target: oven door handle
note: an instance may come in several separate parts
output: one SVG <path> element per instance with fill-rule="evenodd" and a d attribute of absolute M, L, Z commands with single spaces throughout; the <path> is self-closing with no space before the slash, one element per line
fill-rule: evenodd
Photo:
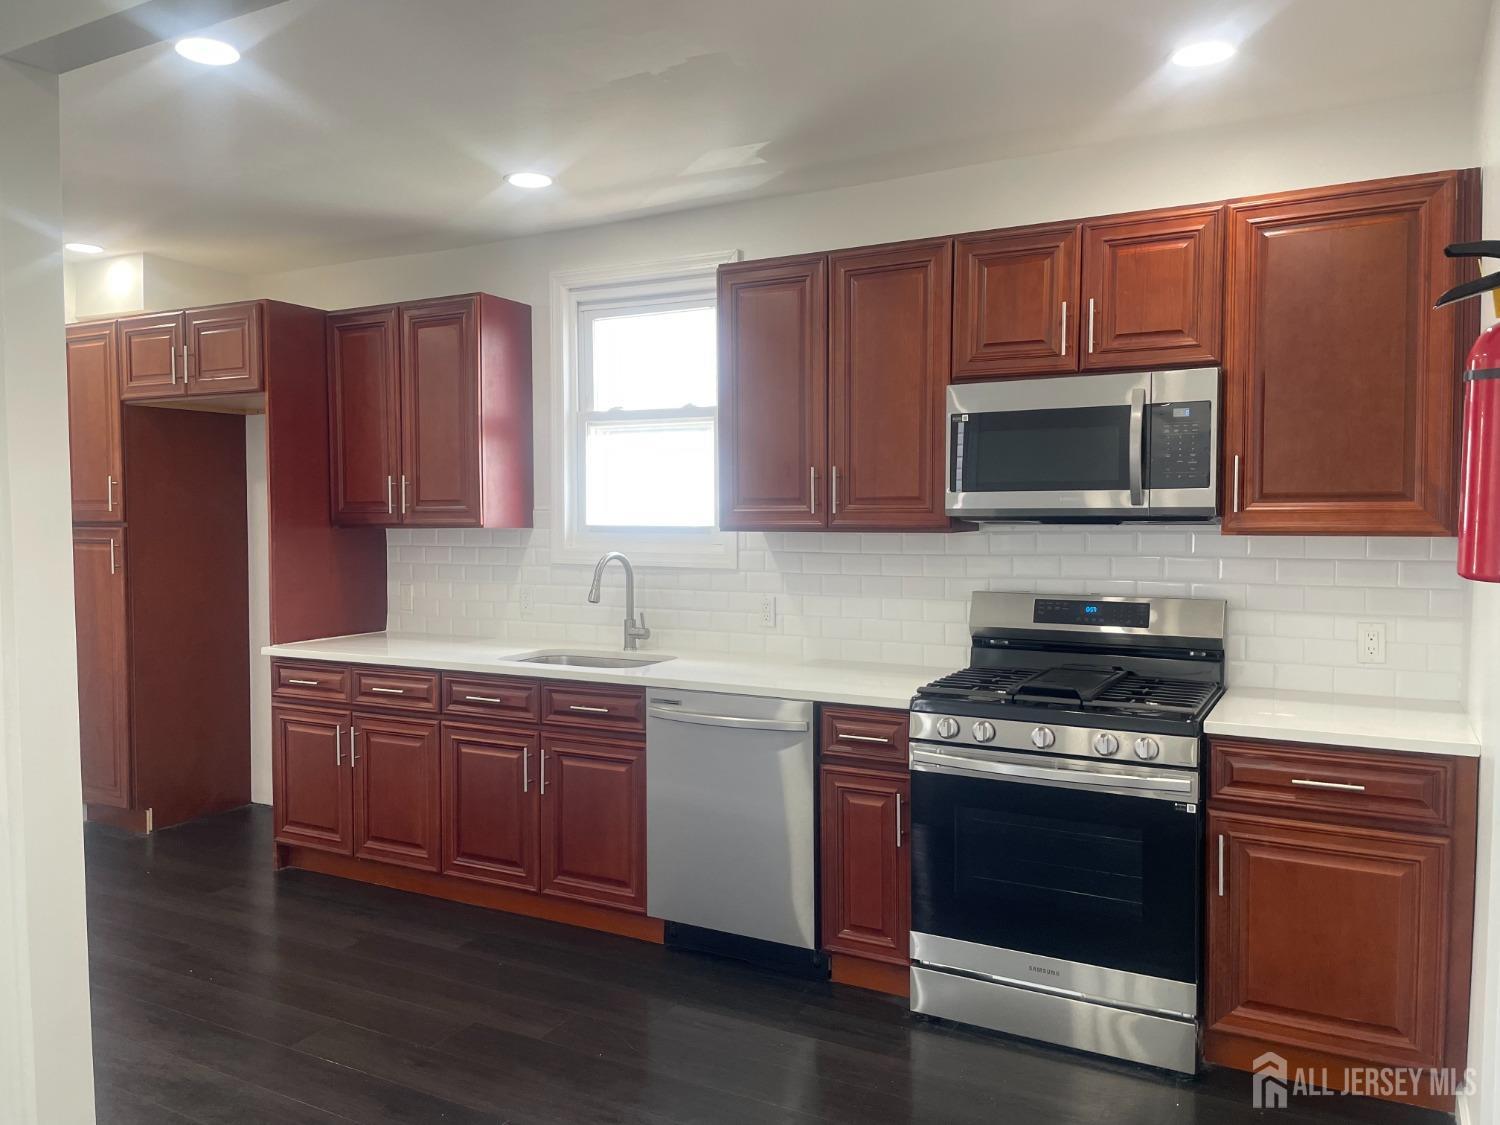
<path fill-rule="evenodd" d="M 915 744 L 910 751 L 910 768 L 922 772 L 1104 791 L 1132 790 L 1132 795 L 1184 797 L 1196 802 L 1197 777 L 1162 777 L 1099 771 L 1079 768 L 1052 768 L 991 756 L 981 759 L 942 751 L 918 748 Z"/>

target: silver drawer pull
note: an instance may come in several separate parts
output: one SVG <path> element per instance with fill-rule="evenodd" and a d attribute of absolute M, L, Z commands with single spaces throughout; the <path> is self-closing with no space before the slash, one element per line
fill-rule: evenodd
<path fill-rule="evenodd" d="M 293 685 L 302 686 L 317 687 L 322 686 L 321 682 L 316 680 L 299 679 L 293 678 L 288 678 L 287 683 Z"/>
<path fill-rule="evenodd" d="M 1300 778 L 1293 778 L 1290 783 L 1295 786 L 1354 792 L 1365 792 L 1366 786 L 1359 784 L 1334 782 Z"/>
<path fill-rule="evenodd" d="M 876 744 L 887 745 L 891 745 L 891 739 L 887 737 L 873 736 L 853 734 L 844 734 L 837 737 L 837 741 L 844 741 L 870 743 Z"/>
<path fill-rule="evenodd" d="M 602 714 L 608 714 L 610 710 L 608 707 L 602 707 L 574 704 L 569 706 L 569 711 Z"/>
<path fill-rule="evenodd" d="M 368 689 L 371 693 L 386 694 L 392 694 L 399 695 L 404 694 L 404 689 L 380 687 L 371 687 Z"/>
<path fill-rule="evenodd" d="M 462 697 L 465 701 L 492 704 L 501 704 L 504 702 L 501 698 L 495 697 L 488 697 L 472 695 L 466 695 Z"/>

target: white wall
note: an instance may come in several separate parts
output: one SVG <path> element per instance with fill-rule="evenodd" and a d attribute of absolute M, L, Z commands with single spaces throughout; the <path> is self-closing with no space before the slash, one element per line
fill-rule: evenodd
<path fill-rule="evenodd" d="M 267 459 L 265 415 L 247 417 L 245 425 L 249 564 L 249 632 L 251 684 L 251 801 L 268 805 L 272 802 L 270 694 L 270 658 L 261 655 L 261 649 L 270 643 L 268 511 L 267 502 Z"/>
<path fill-rule="evenodd" d="M 64 352 L 57 79 L 0 59 L 0 326 L 0 1121 L 68 1125 L 94 1121 L 83 875 L 76 660 L 72 584 L 67 413 Z"/>

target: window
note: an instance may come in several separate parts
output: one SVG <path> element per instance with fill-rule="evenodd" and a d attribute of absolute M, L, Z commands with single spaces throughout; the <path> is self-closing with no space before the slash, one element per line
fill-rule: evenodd
<path fill-rule="evenodd" d="M 715 269 L 734 255 L 711 256 L 620 270 L 554 275 L 554 316 L 558 332 L 559 415 L 553 558 L 560 562 L 591 561 L 605 550 L 622 549 L 641 562 L 663 565 L 733 566 L 736 537 L 717 531 L 716 444 L 715 435 L 717 403 Z"/>

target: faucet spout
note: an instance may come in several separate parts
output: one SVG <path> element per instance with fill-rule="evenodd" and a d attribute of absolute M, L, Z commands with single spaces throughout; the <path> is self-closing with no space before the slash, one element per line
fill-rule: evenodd
<path fill-rule="evenodd" d="M 605 554 L 596 564 L 591 585 L 587 595 L 588 602 L 595 604 L 599 603 L 602 577 L 607 566 L 611 561 L 618 561 L 624 571 L 626 586 L 626 603 L 623 630 L 624 635 L 623 646 L 626 651 L 638 650 L 638 641 L 650 638 L 651 630 L 645 625 L 643 613 L 637 622 L 634 599 L 634 569 L 628 558 L 623 553 L 611 551 Z"/>

